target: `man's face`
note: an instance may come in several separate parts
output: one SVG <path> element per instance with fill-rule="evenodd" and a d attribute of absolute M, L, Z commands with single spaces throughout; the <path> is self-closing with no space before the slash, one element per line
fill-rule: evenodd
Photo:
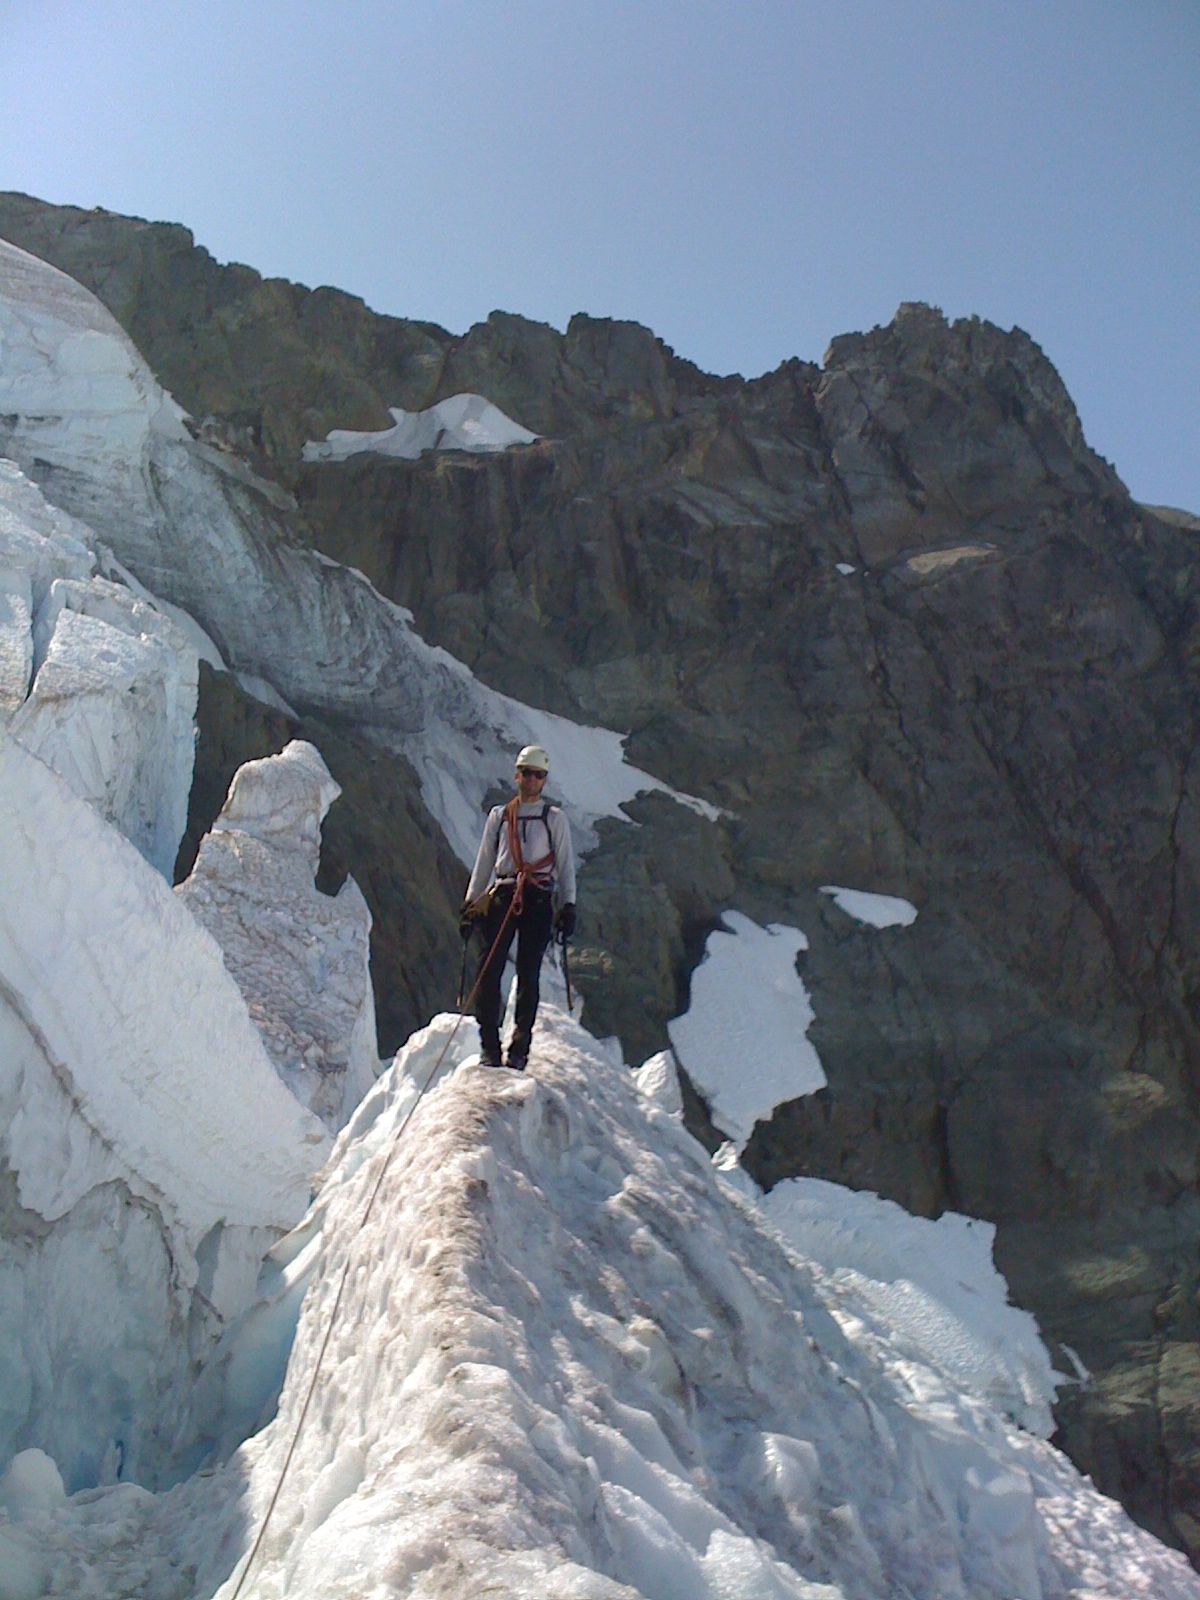
<path fill-rule="evenodd" d="M 539 797 L 546 779 L 546 773 L 527 767 L 517 767 L 515 777 L 521 802 L 527 803 Z"/>

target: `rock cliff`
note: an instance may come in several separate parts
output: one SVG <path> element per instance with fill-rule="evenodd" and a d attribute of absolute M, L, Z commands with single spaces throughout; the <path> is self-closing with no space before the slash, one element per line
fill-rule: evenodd
<path fill-rule="evenodd" d="M 54 263 L 102 298 L 209 443 L 241 453 L 294 499 L 289 534 L 362 572 L 487 684 L 558 713 L 628 731 L 633 762 L 725 810 L 715 825 L 651 794 L 628 808 L 640 828 L 605 822 L 581 882 L 580 980 L 593 1028 L 616 1031 L 635 1061 L 666 1044 L 666 1021 L 686 1006 L 690 974 L 722 909 L 797 925 L 809 935 L 803 966 L 827 1088 L 782 1107 L 750 1137 L 745 1163 L 764 1185 L 802 1171 L 877 1191 L 927 1215 L 952 1207 L 996 1222 L 998 1262 L 1052 1344 L 1070 1346 L 1093 1377 L 1063 1391 L 1060 1442 L 1153 1531 L 1200 1554 L 1200 1323 L 1196 1295 L 1200 859 L 1195 716 L 1200 625 L 1194 525 L 1134 505 L 1112 468 L 1089 450 L 1069 395 L 1032 338 L 907 304 L 888 327 L 835 339 L 821 367 L 795 361 L 753 381 L 705 376 L 638 326 L 577 316 L 564 333 L 498 312 L 463 336 L 370 313 L 358 300 L 217 265 L 184 229 L 0 197 L 0 236 Z M 451 875 L 410 773 L 372 772 L 352 718 L 335 720 L 336 749 L 311 724 L 214 708 L 215 676 L 203 673 L 192 835 L 209 826 L 225 790 L 214 769 L 279 749 L 298 731 L 318 745 L 344 790 L 345 859 L 371 904 L 383 1043 L 445 1000 L 455 940 L 438 922 Z M 386 429 L 391 406 L 420 410 L 463 391 L 482 394 L 540 439 L 500 454 L 301 461 L 301 446 L 333 429 Z M 907 929 L 864 929 L 818 891 L 830 881 L 907 897 L 921 914 Z M 415 962 L 395 930 L 400 917 L 419 932 Z M 689 1097 L 689 1119 L 706 1133 L 704 1105 Z M 405 826 L 393 832 L 379 818 L 399 806 Z"/>

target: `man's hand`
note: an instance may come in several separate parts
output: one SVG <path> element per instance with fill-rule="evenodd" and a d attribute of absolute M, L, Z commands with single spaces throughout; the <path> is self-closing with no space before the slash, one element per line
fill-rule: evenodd
<path fill-rule="evenodd" d="M 554 926 L 560 938 L 564 940 L 569 939 L 573 936 L 576 924 L 576 906 L 572 903 L 567 903 L 560 907 L 555 917 Z"/>

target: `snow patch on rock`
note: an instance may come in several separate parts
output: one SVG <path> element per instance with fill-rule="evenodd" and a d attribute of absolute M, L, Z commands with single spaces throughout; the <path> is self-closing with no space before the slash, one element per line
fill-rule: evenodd
<path fill-rule="evenodd" d="M 909 569 L 920 576 L 926 576 L 955 567 L 964 561 L 973 562 L 988 558 L 996 552 L 996 545 L 988 543 L 980 545 L 964 545 L 921 552 L 908 558 L 905 564 Z"/>
<path fill-rule="evenodd" d="M 430 450 L 463 450 L 475 453 L 490 453 L 533 442 L 539 437 L 512 419 L 484 397 L 473 393 L 460 393 L 441 401 L 428 409 L 411 412 L 400 408 L 389 408 L 395 426 L 379 432 L 331 431 L 324 442 L 309 441 L 301 450 L 305 461 L 344 460 L 353 455 L 366 452 L 411 460 Z"/>
<path fill-rule="evenodd" d="M 895 926 L 909 926 L 917 919 L 917 908 L 904 898 L 826 884 L 820 888 L 820 893 L 831 897 L 840 910 L 861 923 L 880 929 Z"/>
<path fill-rule="evenodd" d="M 815 1017 L 809 995 L 796 969 L 796 956 L 809 945 L 801 931 L 776 924 L 763 928 L 736 911 L 722 916 L 723 927 L 709 936 L 704 957 L 692 976 L 689 1010 L 669 1023 L 668 1031 L 681 1065 L 706 1100 L 714 1124 L 742 1148 L 757 1122 L 770 1115 L 777 1105 L 818 1090 L 827 1080 L 815 1048 L 805 1036 Z"/>

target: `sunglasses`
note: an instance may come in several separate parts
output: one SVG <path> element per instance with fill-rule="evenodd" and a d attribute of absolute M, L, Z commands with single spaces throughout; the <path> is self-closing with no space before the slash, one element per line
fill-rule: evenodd
<path fill-rule="evenodd" d="M 516 769 L 518 777 L 529 777 L 541 780 L 546 780 L 547 773 L 539 769 L 535 769 L 527 767 L 519 767 Z"/>

